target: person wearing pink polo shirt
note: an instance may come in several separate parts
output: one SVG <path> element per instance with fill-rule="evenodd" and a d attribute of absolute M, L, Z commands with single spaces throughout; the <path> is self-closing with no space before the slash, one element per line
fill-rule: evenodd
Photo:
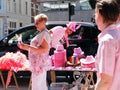
<path fill-rule="evenodd" d="M 66 24 L 66 27 L 58 26 L 57 26 L 53 28 L 49 30 L 51 31 L 49 31 L 52 37 L 51 45 L 52 49 L 50 53 L 52 53 L 49 55 L 53 54 L 54 51 L 57 47 L 57 45 L 63 44 L 64 41 L 66 41 L 66 46 L 69 47 L 68 35 L 72 34 L 74 32 L 81 27 L 79 26 L 81 25 L 77 25 L 77 22 L 68 22 L 70 23 Z"/>
<path fill-rule="evenodd" d="M 119 7 L 119 16 L 117 26 L 117 27 L 120 31 L 120 0 L 115 0 L 117 3 Z"/>
<path fill-rule="evenodd" d="M 119 15 L 119 8 L 117 4 L 114 0 L 99 0 L 96 5 L 95 14 L 95 21 L 97 25 L 99 30 L 101 30 L 101 32 L 98 37 L 98 42 L 99 44 L 97 53 L 95 57 L 96 61 L 97 77 L 97 82 L 95 86 L 95 90 L 120 90 L 120 77 L 119 79 L 120 73 L 120 30 L 117 29 L 117 25 L 116 25 Z"/>
<path fill-rule="evenodd" d="M 117 27 L 120 31 L 120 20 L 117 24 Z"/>

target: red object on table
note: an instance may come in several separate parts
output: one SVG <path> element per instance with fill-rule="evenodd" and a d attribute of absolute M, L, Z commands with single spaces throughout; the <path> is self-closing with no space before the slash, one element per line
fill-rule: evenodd
<path fill-rule="evenodd" d="M 7 81 L 6 82 L 6 87 L 5 85 L 6 89 L 9 84 L 11 80 L 11 77 L 13 73 L 13 71 L 16 72 L 20 70 L 26 70 L 24 69 L 29 68 L 29 61 L 28 61 L 26 56 L 20 52 L 13 53 L 11 52 L 12 53 L 9 52 L 7 53 L 3 56 L 0 58 L 0 70 L 9 70 L 8 73 Z"/>
<path fill-rule="evenodd" d="M 12 53 L 9 52 L 7 53 L 3 56 L 0 58 L 0 70 L 12 70 L 16 72 L 20 69 L 25 68 L 23 67 L 29 66 L 29 63 L 26 56 L 20 52 L 13 53 L 11 52 Z"/>

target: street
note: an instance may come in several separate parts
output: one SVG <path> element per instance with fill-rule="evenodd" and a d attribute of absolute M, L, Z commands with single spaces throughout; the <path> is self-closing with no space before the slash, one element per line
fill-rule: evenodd
<path fill-rule="evenodd" d="M 23 85 L 19 87 L 21 88 L 18 90 L 28 90 L 28 86 L 27 85 Z M 11 85 L 6 89 L 9 90 L 17 90 L 17 88 L 15 86 Z M 0 86 L 0 90 L 4 90 L 3 86 L 1 84 Z"/>

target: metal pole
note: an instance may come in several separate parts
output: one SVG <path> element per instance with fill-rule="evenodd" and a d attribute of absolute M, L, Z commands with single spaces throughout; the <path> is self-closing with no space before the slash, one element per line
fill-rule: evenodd
<path fill-rule="evenodd" d="M 69 21 L 71 21 L 71 17 L 70 10 L 70 5 L 71 5 L 69 1 L 68 6 L 68 11 Z"/>

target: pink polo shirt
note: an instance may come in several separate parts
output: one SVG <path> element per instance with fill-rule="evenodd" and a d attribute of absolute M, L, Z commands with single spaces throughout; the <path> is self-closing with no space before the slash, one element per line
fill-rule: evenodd
<path fill-rule="evenodd" d="M 120 31 L 120 20 L 117 24 L 117 27 Z"/>
<path fill-rule="evenodd" d="M 63 37 L 64 35 L 65 37 L 65 29 L 61 26 L 57 26 L 51 29 L 53 33 L 52 36 L 51 46 L 55 48 L 57 48 L 57 45 L 61 44 L 60 41 Z"/>
<path fill-rule="evenodd" d="M 102 31 L 98 37 L 99 46 L 98 49 L 96 57 L 96 66 L 98 74 L 98 81 L 101 77 L 100 76 L 101 73 L 104 73 L 111 76 L 113 80 L 112 81 L 111 85 L 110 85 L 108 90 L 120 90 L 120 31 L 118 30 L 117 29 L 116 25 L 110 25 L 110 26 L 106 28 L 106 29 Z"/>

